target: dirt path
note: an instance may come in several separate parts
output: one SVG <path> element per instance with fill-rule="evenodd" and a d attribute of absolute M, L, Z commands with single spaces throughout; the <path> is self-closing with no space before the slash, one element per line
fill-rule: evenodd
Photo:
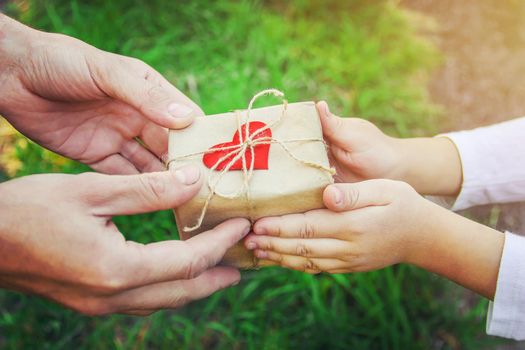
<path fill-rule="evenodd" d="M 525 1 L 519 0 L 403 0 L 402 4 L 435 18 L 439 29 L 435 39 L 445 55 L 445 60 L 441 68 L 436 71 L 429 87 L 430 93 L 434 101 L 446 107 L 448 111 L 448 122 L 447 129 L 471 128 L 480 125 L 484 125 L 520 116 L 525 115 L 525 20 Z"/>
<path fill-rule="evenodd" d="M 435 102 L 445 107 L 446 113 L 443 131 L 472 128 L 497 122 L 525 115 L 525 6 L 525 1 L 519 0 L 401 0 L 402 5 L 434 18 L 437 23 L 437 31 L 430 36 L 430 40 L 435 40 L 444 54 L 444 63 L 434 74 L 429 86 L 430 95 Z M 497 225 L 498 229 L 507 230 L 525 235 L 525 203 L 518 205 L 500 205 L 501 213 Z M 486 207 L 474 209 L 473 214 L 479 218 L 486 217 L 489 211 Z"/>

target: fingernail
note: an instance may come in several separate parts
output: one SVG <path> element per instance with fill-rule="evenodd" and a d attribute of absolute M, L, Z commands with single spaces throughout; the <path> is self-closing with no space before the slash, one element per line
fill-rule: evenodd
<path fill-rule="evenodd" d="M 200 170 L 197 166 L 193 165 L 189 165 L 182 168 L 177 169 L 175 172 L 175 176 L 182 184 L 189 185 L 195 184 L 199 179 L 200 177 Z"/>
<path fill-rule="evenodd" d="M 253 250 L 253 249 L 257 248 L 257 244 L 254 242 L 251 241 L 246 244 L 246 248 L 249 250 Z"/>
<path fill-rule="evenodd" d="M 248 228 L 247 226 L 243 232 L 242 237 L 245 237 L 251 230 L 251 226 L 248 226 Z"/>
<path fill-rule="evenodd" d="M 255 250 L 255 255 L 257 258 L 264 259 L 268 258 L 268 253 L 266 251 L 258 250 L 256 252 Z"/>
<path fill-rule="evenodd" d="M 329 189 L 330 193 L 331 196 L 335 205 L 339 206 L 342 204 L 343 200 L 343 194 L 341 190 L 335 186 L 331 186 Z"/>
<path fill-rule="evenodd" d="M 329 107 L 327 103 L 325 101 L 325 110 L 327 116 L 328 114 L 328 117 L 331 113 L 329 109 Z"/>
<path fill-rule="evenodd" d="M 182 104 L 173 103 L 168 106 L 168 112 L 175 118 L 186 118 L 190 116 L 193 112 L 191 108 L 187 106 Z"/>

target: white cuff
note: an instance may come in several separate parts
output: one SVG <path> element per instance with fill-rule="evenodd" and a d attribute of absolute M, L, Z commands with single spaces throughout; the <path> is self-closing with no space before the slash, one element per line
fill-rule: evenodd
<path fill-rule="evenodd" d="M 501 203 L 511 203 L 525 200 L 525 141 L 525 118 L 519 118 L 510 121 L 472 130 L 455 132 L 439 135 L 437 137 L 447 137 L 454 143 L 457 149 L 462 163 L 463 181 L 461 191 L 451 206 L 451 210 L 456 211 L 479 205 Z"/>
<path fill-rule="evenodd" d="M 496 290 L 494 301 L 489 304 L 486 329 L 487 334 L 519 340 L 525 340 L 525 238 L 506 232 L 502 257 L 500 265 Z"/>

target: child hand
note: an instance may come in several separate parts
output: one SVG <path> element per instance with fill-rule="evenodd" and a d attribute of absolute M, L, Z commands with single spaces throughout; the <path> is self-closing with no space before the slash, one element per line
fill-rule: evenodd
<path fill-rule="evenodd" d="M 327 103 L 322 101 L 317 104 L 323 130 L 324 137 L 329 146 L 329 157 L 332 164 L 337 169 L 337 174 L 335 178 L 337 182 L 354 182 L 371 179 L 383 178 L 407 182 L 420 193 L 438 195 L 456 195 L 459 191 L 462 179 L 461 164 L 459 156 L 453 143 L 448 139 L 443 137 L 433 138 L 409 138 L 405 139 L 395 138 L 386 135 L 374 125 L 366 120 L 355 118 L 341 118 L 334 115 L 330 112 Z"/>
<path fill-rule="evenodd" d="M 373 124 L 367 120 L 356 118 L 342 118 L 332 114 L 326 102 L 322 101 L 316 104 L 320 115 L 324 138 L 329 145 L 329 155 L 332 165 L 337 169 L 336 182 L 354 182 L 377 178 L 399 178 L 400 153 L 397 149 L 398 139 L 387 136 Z"/>
<path fill-rule="evenodd" d="M 370 180 L 352 184 L 336 184 L 328 186 L 324 192 L 324 203 L 328 209 L 314 210 L 306 213 L 264 218 L 256 222 L 252 234 L 245 239 L 245 248 L 254 250 L 257 257 L 263 260 L 261 266 L 274 264 L 310 273 L 328 272 L 333 273 L 342 273 L 374 270 L 398 263 L 409 263 L 444 276 L 489 298 L 494 296 L 504 240 L 504 234 L 460 216 L 424 199 L 415 190 L 405 183 L 391 180 Z"/>
<path fill-rule="evenodd" d="M 264 218 L 258 221 L 254 227 L 254 233 L 246 239 L 245 244 L 248 249 L 255 249 L 255 254 L 258 258 L 272 261 L 282 266 L 311 273 L 325 272 L 338 273 L 374 270 L 409 260 L 414 246 L 427 228 L 428 218 L 432 216 L 433 205 L 422 198 L 406 183 L 388 180 L 371 180 L 353 184 L 339 184 L 328 186 L 324 193 L 324 202 L 328 209 L 314 210 L 306 213 Z"/>

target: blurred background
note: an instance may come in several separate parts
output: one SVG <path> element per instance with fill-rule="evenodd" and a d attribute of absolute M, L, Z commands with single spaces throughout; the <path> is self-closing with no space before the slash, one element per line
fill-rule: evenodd
<path fill-rule="evenodd" d="M 35 28 L 71 35 L 105 50 L 139 58 L 152 65 L 211 114 L 244 107 L 254 93 L 271 86 L 283 90 L 290 101 L 327 99 L 336 114 L 367 118 L 392 135 L 409 137 L 484 125 L 525 114 L 525 85 L 521 83 L 525 72 L 525 1 L 513 0 L 306 1 L 167 1 L 157 0 L 115 1 L 73 0 L 41 1 L 0 1 L 3 12 Z M 484 335 L 487 301 L 433 274 L 405 265 L 369 273 L 312 276 L 276 268 L 245 272 L 240 285 L 178 310 L 160 312 L 146 318 L 118 316 L 88 318 L 36 297 L 0 290 L 0 348 L 13 349 L 367 349 L 520 349 L 525 345 Z M 79 173 L 90 169 L 51 153 L 20 136 L 0 117 L 0 181 L 35 173 L 54 172 Z M 177 238 L 176 228 L 171 211 L 116 219 L 117 224 L 129 239 L 146 242 Z M 518 233 L 522 225 L 517 216 L 501 207 L 480 209 L 468 214 L 497 227 L 511 227 Z"/>

